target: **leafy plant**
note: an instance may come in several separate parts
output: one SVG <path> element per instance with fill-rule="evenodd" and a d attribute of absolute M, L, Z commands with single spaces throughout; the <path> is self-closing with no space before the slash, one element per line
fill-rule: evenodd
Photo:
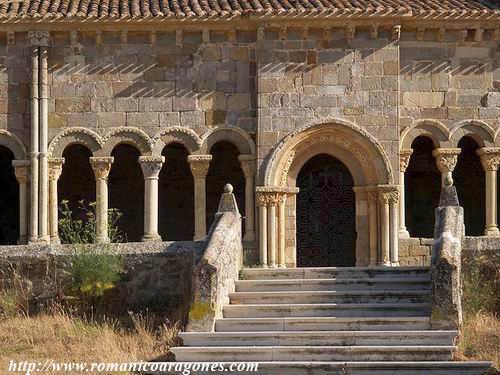
<path fill-rule="evenodd" d="M 73 252 L 67 272 L 67 282 L 68 288 L 72 293 L 76 293 L 94 300 L 102 296 L 109 290 L 115 287 L 116 283 L 120 280 L 123 269 L 123 258 L 110 243 L 98 243 L 96 235 L 97 214 L 95 202 L 87 205 L 84 201 L 79 201 L 79 207 L 85 214 L 85 220 L 77 219 L 69 208 L 67 201 L 63 201 L 60 206 L 61 218 L 59 222 L 60 235 L 63 243 L 73 244 Z M 117 222 L 123 215 L 117 210 L 111 208 L 108 212 L 108 233 L 111 242 L 122 242 L 124 238 L 117 226 Z"/>
<path fill-rule="evenodd" d="M 7 276 L 4 272 L 0 275 L 2 280 L 0 287 L 0 318 L 6 319 L 9 318 L 14 318 L 20 316 L 24 316 L 29 312 L 30 288 L 11 265 Z"/>

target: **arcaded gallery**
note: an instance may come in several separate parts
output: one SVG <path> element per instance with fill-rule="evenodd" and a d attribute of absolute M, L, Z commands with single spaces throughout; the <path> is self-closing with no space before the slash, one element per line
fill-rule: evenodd
<path fill-rule="evenodd" d="M 224 185 L 231 182 L 242 217 L 245 264 L 278 267 L 394 265 L 428 264 L 430 254 L 425 252 L 434 231 L 434 213 L 443 184 L 454 184 L 465 213 L 465 235 L 498 237 L 497 171 L 500 160 L 500 70 L 498 66 L 500 33 L 498 9 L 477 1 L 412 2 L 396 1 L 400 7 L 366 5 L 364 12 L 353 11 L 353 4 L 330 5 L 320 1 L 297 4 L 241 1 L 220 4 L 144 1 L 128 3 L 96 1 L 86 2 L 27 1 L 0 3 L 0 244 L 60 244 L 58 230 L 61 202 L 65 201 L 75 217 L 85 217 L 81 202 L 94 203 L 97 215 L 96 240 L 109 242 L 107 210 L 113 208 L 123 214 L 117 223 L 125 242 L 204 240 L 214 219 Z M 289 18 L 294 11 L 302 17 Z"/>

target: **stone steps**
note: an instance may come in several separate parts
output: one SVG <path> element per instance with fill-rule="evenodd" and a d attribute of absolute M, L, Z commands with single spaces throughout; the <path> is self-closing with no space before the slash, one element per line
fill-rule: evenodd
<path fill-rule="evenodd" d="M 430 316 L 430 303 L 367 303 L 365 304 L 267 304 L 245 305 L 229 305 L 224 307 L 223 312 L 224 318 L 246 318 L 285 317 L 404 317 Z"/>
<path fill-rule="evenodd" d="M 367 331 L 399 331 L 426 330 L 430 329 L 430 317 L 284 317 L 282 318 L 226 318 L 216 320 L 215 326 L 215 330 L 220 332 L 243 331 L 340 331 L 362 330 Z"/>
<path fill-rule="evenodd" d="M 187 332 L 179 334 L 185 346 L 302 346 L 400 346 L 404 344 L 415 346 L 453 346 L 458 333 L 457 331 L 428 331 L 421 331 L 306 331 L 272 332 L 265 331 L 261 332 Z"/>
<path fill-rule="evenodd" d="M 242 269 L 243 280 L 262 280 L 285 279 L 320 279 L 324 278 L 328 279 L 335 278 L 387 278 L 394 277 L 399 278 L 403 276 L 405 277 L 428 276 L 429 267 L 393 267 L 389 268 L 385 267 L 343 267 L 339 268 L 331 267 L 316 267 L 312 268 L 246 268 Z"/>
<path fill-rule="evenodd" d="M 235 283 L 236 292 L 242 292 L 287 291 L 291 292 L 302 291 L 350 291 L 359 290 L 382 291 L 417 290 L 430 290 L 430 281 L 428 276 L 423 277 L 391 278 L 382 278 L 372 279 L 368 278 L 330 279 L 287 279 L 265 280 L 240 280 Z"/>
<path fill-rule="evenodd" d="M 453 356 L 454 346 L 413 346 L 406 345 L 402 346 L 261 346 L 243 347 L 231 346 L 209 347 L 205 346 L 197 347 L 180 347 L 172 349 L 178 361 L 232 361 L 237 362 L 246 361 L 355 361 L 450 361 Z"/>
<path fill-rule="evenodd" d="M 257 362 L 260 370 L 256 373 L 271 375 L 452 375 L 481 375 L 491 366 L 485 362 L 451 362 L 458 331 L 432 331 L 430 321 L 430 278 L 428 267 L 361 267 L 363 268 L 243 269 L 233 291 L 229 296 L 230 304 L 223 307 L 221 318 L 215 320 L 214 332 L 198 332 L 180 333 L 185 346 L 172 349 L 177 361 L 208 362 Z M 216 372 L 210 373 L 237 374 L 230 371 Z"/>
<path fill-rule="evenodd" d="M 418 303 L 430 302 L 430 293 L 426 290 L 379 291 L 354 290 L 356 291 L 294 291 L 294 293 L 284 292 L 236 292 L 230 294 L 230 298 L 231 304 L 301 304 L 308 303 L 312 304 L 321 303 L 409 303 L 413 302 Z"/>
<path fill-rule="evenodd" d="M 240 375 L 246 373 L 256 373 L 260 375 L 280 375 L 284 374 L 293 375 L 476 375 L 485 374 L 491 365 L 489 362 L 472 362 L 431 361 L 421 362 L 405 361 L 381 362 L 377 361 L 363 362 L 358 361 L 346 362 L 325 362 L 321 361 L 311 362 L 296 361 L 292 362 L 275 361 L 271 362 L 267 361 L 260 361 L 258 364 L 258 372 L 226 371 L 210 371 L 210 375 Z M 179 374 L 179 371 L 163 372 L 156 372 L 153 374 Z M 233 362 L 222 362 L 221 365 L 228 369 Z M 202 372 L 190 371 L 191 375 L 207 374 L 207 371 Z M 193 363 L 185 363 L 192 370 Z M 182 366 L 184 362 L 172 364 Z M 208 362 L 200 365 L 209 366 Z M 247 364 L 251 366 L 254 364 Z"/>

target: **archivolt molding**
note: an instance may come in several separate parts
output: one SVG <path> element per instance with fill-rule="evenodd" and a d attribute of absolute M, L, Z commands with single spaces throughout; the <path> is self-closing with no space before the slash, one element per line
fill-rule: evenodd
<path fill-rule="evenodd" d="M 475 139 L 480 147 L 489 147 L 494 145 L 495 135 L 495 130 L 491 126 L 484 122 L 479 120 L 464 120 L 457 123 L 451 128 L 450 133 L 450 139 L 452 143 L 452 147 L 457 147 L 458 143 L 462 137 L 466 136 L 470 136 Z"/>
<path fill-rule="evenodd" d="M 427 136 L 433 141 L 435 148 L 443 147 L 446 142 L 450 139 L 450 132 L 445 125 L 438 121 L 429 119 L 419 120 L 406 127 L 401 133 L 400 138 L 400 148 L 405 149 L 410 149 L 413 141 L 419 136 Z"/>
<path fill-rule="evenodd" d="M 220 141 L 228 141 L 233 143 L 238 149 L 241 154 L 246 154 L 255 155 L 256 151 L 255 143 L 249 135 L 242 129 L 235 127 L 226 127 L 222 128 L 217 128 L 206 132 L 201 136 L 202 141 L 201 152 L 208 153 L 214 144 Z"/>
<path fill-rule="evenodd" d="M 103 155 L 109 156 L 115 147 L 120 144 L 129 144 L 137 147 L 141 154 L 142 155 L 150 155 L 152 151 L 154 142 L 148 134 L 138 128 L 130 127 L 120 127 L 113 129 L 104 135 L 103 139 L 105 144 L 102 151 Z"/>
<path fill-rule="evenodd" d="M 26 160 L 28 156 L 27 155 L 27 151 L 22 141 L 19 137 L 12 133 L 4 129 L 0 129 L 0 145 L 7 148 L 13 153 L 16 160 Z"/>
<path fill-rule="evenodd" d="M 277 184 L 285 186 L 289 170 L 294 160 L 303 152 L 314 145 L 327 142 L 338 146 L 348 151 L 355 156 L 356 159 L 362 167 L 364 175 L 369 183 L 393 183 L 393 175 L 391 166 L 389 160 L 382 147 L 373 136 L 360 127 L 343 120 L 337 119 L 332 119 L 320 124 L 314 123 L 305 125 L 298 128 L 283 138 L 275 148 L 268 161 L 264 178 L 264 185 L 269 186 L 273 186 Z M 371 147 L 376 153 L 382 167 L 384 176 L 378 177 L 366 149 L 363 149 L 358 142 L 352 142 L 348 134 L 344 134 L 346 129 L 359 136 L 361 143 L 365 142 L 368 149 Z M 283 164 L 280 171 L 277 170 L 281 161 Z M 336 131 L 335 134 L 328 134 L 328 131 Z"/>
<path fill-rule="evenodd" d="M 95 132 L 89 129 L 81 127 L 71 127 L 63 130 L 56 135 L 51 141 L 48 148 L 49 157 L 61 157 L 66 147 L 75 144 L 80 144 L 86 146 L 94 154 L 100 150 L 103 147 L 104 143 L 103 139 Z"/>
<path fill-rule="evenodd" d="M 169 144 L 174 143 L 180 143 L 187 149 L 190 154 L 196 152 L 201 148 L 202 142 L 201 138 L 193 131 L 188 128 L 178 126 L 174 126 L 163 130 L 156 134 L 153 138 L 153 155 L 161 155 L 163 148 Z"/>

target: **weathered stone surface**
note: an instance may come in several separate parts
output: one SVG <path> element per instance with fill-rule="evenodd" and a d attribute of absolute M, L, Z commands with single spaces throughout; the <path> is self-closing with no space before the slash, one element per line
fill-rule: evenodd
<path fill-rule="evenodd" d="M 464 216 L 463 208 L 458 205 L 458 198 L 454 187 L 447 187 L 442 191 L 440 205 L 436 210 L 434 242 L 432 251 L 431 268 L 432 305 L 431 322 L 434 329 L 458 329 L 462 323 L 461 297 L 462 293 L 461 284 L 461 257 L 464 222 Z"/>

